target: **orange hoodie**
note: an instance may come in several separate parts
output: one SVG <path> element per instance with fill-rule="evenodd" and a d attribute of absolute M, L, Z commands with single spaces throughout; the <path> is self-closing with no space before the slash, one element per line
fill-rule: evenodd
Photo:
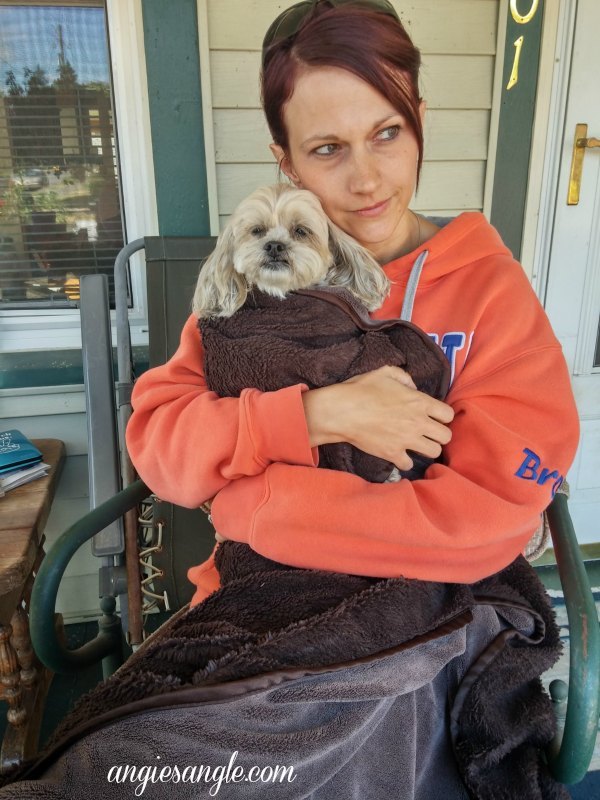
<path fill-rule="evenodd" d="M 169 362 L 140 376 L 132 397 L 134 412 L 127 430 L 127 446 L 141 478 L 163 499 L 192 508 L 213 497 L 212 517 L 216 530 L 228 539 L 244 542 L 268 558 L 294 566 L 381 577 L 401 576 L 448 582 L 474 582 L 505 567 L 522 551 L 573 459 L 578 439 L 578 417 L 561 348 L 523 271 L 481 213 L 460 214 L 419 249 L 384 266 L 393 284 L 391 295 L 373 317 L 399 317 L 410 269 L 420 251 L 429 250 L 416 296 L 412 319 L 442 347 L 452 367 L 452 382 L 447 401 L 455 410 L 451 443 L 444 448 L 444 464 L 432 464 L 423 480 L 375 485 L 348 473 L 316 468 L 318 453 L 310 448 L 301 395 L 308 387 L 299 385 L 264 394 L 249 387 L 239 398 L 221 398 L 207 389 L 203 373 L 203 353 L 196 320 L 191 316 L 183 329 L 179 350 Z M 192 603 L 198 603 L 219 585 L 212 558 L 188 573 L 198 588 Z"/>

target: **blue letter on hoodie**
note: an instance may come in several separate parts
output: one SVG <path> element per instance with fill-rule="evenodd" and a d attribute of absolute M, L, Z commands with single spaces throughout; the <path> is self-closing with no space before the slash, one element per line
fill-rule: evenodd
<path fill-rule="evenodd" d="M 543 485 L 551 479 L 555 479 L 551 491 L 551 495 L 553 498 L 556 492 L 563 482 L 564 478 L 559 474 L 557 470 L 550 470 L 544 467 L 539 473 L 538 469 L 541 465 L 541 460 L 537 454 L 525 447 L 523 451 L 526 457 L 520 465 L 515 475 L 525 480 L 535 480 L 538 485 Z"/>

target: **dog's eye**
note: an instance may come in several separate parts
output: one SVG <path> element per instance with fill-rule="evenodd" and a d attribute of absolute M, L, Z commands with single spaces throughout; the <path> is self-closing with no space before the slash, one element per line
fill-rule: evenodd
<path fill-rule="evenodd" d="M 299 238 L 303 238 L 308 237 L 309 233 L 308 229 L 302 226 L 296 226 L 294 230 L 294 234 Z"/>
<path fill-rule="evenodd" d="M 262 236 L 265 232 L 266 229 L 262 226 L 256 226 L 251 229 L 251 234 L 256 237 Z"/>

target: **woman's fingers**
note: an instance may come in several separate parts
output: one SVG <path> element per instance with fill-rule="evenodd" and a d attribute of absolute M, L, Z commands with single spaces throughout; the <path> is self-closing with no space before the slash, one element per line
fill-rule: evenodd
<path fill-rule="evenodd" d="M 410 376 L 403 369 L 388 366 L 352 378 L 341 385 L 345 392 L 338 407 L 338 422 L 342 439 L 367 452 L 392 462 L 400 469 L 410 469 L 413 461 L 407 451 L 411 450 L 433 459 L 439 457 L 443 448 L 451 439 L 451 432 L 448 426 L 454 416 L 452 407 L 417 390 Z"/>
<path fill-rule="evenodd" d="M 445 403 L 427 395 L 429 402 L 427 405 L 427 412 L 430 417 L 446 425 L 453 420 L 454 414 L 452 407 Z M 390 377 L 406 386 L 417 389 L 410 375 L 404 369 L 394 366 L 387 366 L 379 369 L 381 369 L 382 374 Z"/>
<path fill-rule="evenodd" d="M 442 450 L 442 446 L 437 441 L 433 441 L 423 436 L 414 446 L 407 448 L 413 450 L 429 458 L 434 459 L 438 458 L 441 454 Z"/>
<path fill-rule="evenodd" d="M 447 445 L 450 441 L 452 437 L 451 429 L 447 425 L 430 418 L 425 424 L 422 433 L 423 436 L 432 441 L 441 445 Z M 453 417 L 451 417 L 447 422 L 451 422 Z"/>
<path fill-rule="evenodd" d="M 398 470 L 407 471 L 413 468 L 413 461 L 407 453 L 403 453 L 397 458 L 395 462 L 393 461 L 390 463 L 394 463 Z"/>
<path fill-rule="evenodd" d="M 437 420 L 445 426 L 449 424 L 454 418 L 454 411 L 452 407 L 446 403 L 438 400 L 427 395 L 429 402 L 427 406 L 427 412 L 432 419 Z"/>

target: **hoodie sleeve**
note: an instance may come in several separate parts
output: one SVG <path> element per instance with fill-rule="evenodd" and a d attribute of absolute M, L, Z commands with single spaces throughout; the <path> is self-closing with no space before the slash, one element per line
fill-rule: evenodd
<path fill-rule="evenodd" d="M 162 499 L 187 507 L 198 507 L 230 482 L 244 476 L 256 476 L 274 461 L 290 464 L 314 466 L 318 451 L 311 451 L 301 395 L 309 387 L 297 385 L 273 392 L 262 392 L 251 388 L 244 390 L 239 398 L 220 398 L 207 388 L 203 368 L 203 351 L 196 319 L 192 315 L 184 326 L 178 351 L 166 364 L 144 373 L 135 384 L 132 396 L 133 413 L 126 431 L 127 448 L 140 477 Z"/>
<path fill-rule="evenodd" d="M 483 305 L 467 363 L 456 379 L 448 399 L 455 411 L 450 444 L 445 448 L 443 464 L 432 464 L 423 480 L 374 485 L 347 473 L 274 463 L 258 475 L 241 479 L 223 489 L 213 501 L 212 516 L 216 529 L 227 538 L 246 542 L 265 557 L 294 566 L 382 577 L 403 576 L 437 581 L 474 582 L 505 567 L 523 550 L 572 461 L 578 440 L 578 417 L 562 352 L 546 317 L 519 266 L 488 290 L 488 302 Z"/>

